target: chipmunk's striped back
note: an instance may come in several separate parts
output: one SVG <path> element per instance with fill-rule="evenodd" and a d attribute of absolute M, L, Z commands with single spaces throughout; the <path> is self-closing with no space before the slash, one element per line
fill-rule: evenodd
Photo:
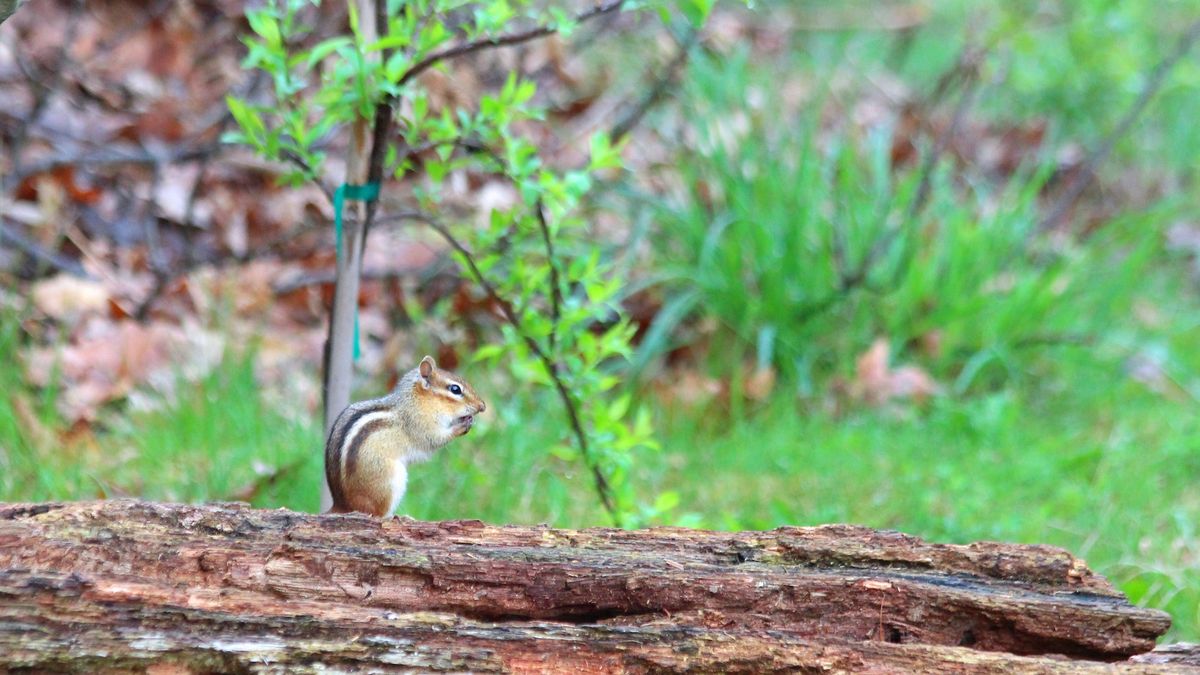
<path fill-rule="evenodd" d="M 426 356 L 416 368 L 406 374 L 392 393 L 382 398 L 354 403 L 340 414 L 332 427 L 325 449 L 325 471 L 333 502 L 331 513 L 356 511 L 384 517 L 394 511 L 406 488 L 408 463 L 425 459 L 454 438 L 468 433 L 473 425 L 475 415 L 485 410 L 486 405 L 463 379 L 446 371 L 439 370 L 431 357 Z"/>
<path fill-rule="evenodd" d="M 367 437 L 393 422 L 388 418 L 393 414 L 390 404 L 383 398 L 355 403 L 345 409 L 336 420 L 326 444 L 325 471 L 333 500 L 333 511 L 353 509 L 338 509 L 348 503 L 343 487 L 345 481 L 343 477 L 348 471 L 356 468 L 359 453 Z"/>

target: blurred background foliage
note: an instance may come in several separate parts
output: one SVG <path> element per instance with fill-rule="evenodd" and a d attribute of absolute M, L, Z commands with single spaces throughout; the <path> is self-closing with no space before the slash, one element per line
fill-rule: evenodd
<path fill-rule="evenodd" d="M 662 450 L 641 454 L 628 474 L 650 522 L 739 529 L 849 521 L 955 543 L 989 539 L 1061 545 L 1116 581 L 1135 601 L 1172 612 L 1174 639 L 1200 640 L 1200 189 L 1200 50 L 1180 60 L 1062 220 L 1046 221 L 1193 22 L 1200 18 L 1200 1 L 832 2 L 807 1 L 718 7 L 674 87 L 645 118 L 625 148 L 627 172 L 610 175 L 588 204 L 596 245 L 627 281 L 621 299 L 638 328 L 633 357 L 610 367 L 653 421 Z M 190 278 L 188 317 L 173 322 L 215 337 L 199 371 L 177 357 L 154 379 L 116 368 L 127 379 L 83 414 L 70 405 L 101 358 L 78 350 L 91 336 L 37 294 L 55 270 L 14 248 L 3 258 L 0 354 L 0 499 L 76 499 L 123 495 L 172 500 L 245 499 L 263 507 L 317 508 L 320 440 L 313 354 L 278 356 L 281 324 L 244 308 L 246 256 L 215 246 L 217 260 L 186 260 L 209 271 L 205 284 Z M 420 233 L 393 229 L 374 249 L 415 241 L 431 260 L 415 285 L 382 286 L 364 299 L 364 331 L 376 347 L 362 365 L 361 394 L 376 395 L 426 350 L 470 376 L 495 412 L 473 434 L 415 470 L 401 511 L 418 518 L 469 518 L 578 527 L 606 522 L 583 472 L 559 450 L 570 434 L 551 394 L 472 364 L 467 357 L 496 327 Z M 564 44 L 572 87 L 539 84 L 558 141 L 587 126 L 573 104 L 644 91 L 647 60 L 667 60 L 676 41 L 630 21 L 597 36 L 584 30 Z M 92 234 L 103 250 L 86 252 L 74 237 L 37 237 L 41 220 L 19 221 L 19 201 L 47 209 L 53 191 L 8 164 L 6 228 L 75 258 L 112 255 L 129 241 Z M 24 34 L 6 24 L 4 86 L 21 84 L 11 47 Z M 4 128 L 10 151 L 18 140 L 11 112 Z M 264 306 L 289 297 L 276 286 Z M 373 329 L 371 303 L 384 307 Z"/>

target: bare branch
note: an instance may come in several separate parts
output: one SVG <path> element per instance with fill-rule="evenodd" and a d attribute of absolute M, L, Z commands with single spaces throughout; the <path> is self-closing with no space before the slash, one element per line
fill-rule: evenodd
<path fill-rule="evenodd" d="M 492 301 L 498 305 L 505 319 L 517 332 L 530 350 L 542 363 L 567 411 L 568 418 L 585 463 L 591 471 L 596 488 L 603 506 L 618 527 L 623 526 L 622 518 L 616 506 L 611 487 L 591 452 L 579 413 L 579 406 L 560 376 L 557 364 L 535 339 L 525 331 L 520 319 L 513 310 L 510 304 L 501 297 L 479 268 L 472 253 L 441 223 L 433 215 L 413 213 L 411 218 L 423 222 L 440 235 L 465 261 L 471 274 Z"/>
<path fill-rule="evenodd" d="M 70 49 L 74 47 L 85 4 L 84 0 L 76 0 L 75 6 L 69 17 L 65 35 L 58 49 L 54 64 L 42 69 L 41 73 L 37 75 L 31 73 L 20 50 L 17 51 L 17 63 L 24 71 L 27 80 L 36 91 L 32 108 L 14 135 L 9 150 L 13 159 L 13 173 L 18 171 L 25 146 L 28 141 L 31 127 L 38 122 L 63 80 L 64 75 L 71 63 Z"/>
<path fill-rule="evenodd" d="M 298 155 L 285 149 L 281 154 L 282 158 L 297 168 L 308 177 L 310 182 L 314 183 L 322 192 L 330 204 L 334 204 L 334 193 L 316 173 L 314 168 Z"/>
<path fill-rule="evenodd" d="M 832 248 L 833 256 L 839 274 L 838 285 L 827 297 L 813 303 L 799 312 L 800 321 L 805 321 L 833 307 L 839 300 L 853 291 L 866 286 L 872 268 L 889 249 L 894 241 L 921 212 L 928 202 L 932 176 L 938 162 L 956 135 L 978 91 L 979 79 L 979 69 L 984 51 L 967 49 L 962 55 L 953 69 L 941 78 L 938 88 L 937 98 L 948 90 L 947 82 L 960 81 L 963 88 L 949 127 L 936 140 L 933 148 L 922 164 L 917 192 L 909 208 L 906 221 L 882 233 L 852 271 L 847 269 L 845 251 L 844 234 L 835 226 Z"/>
<path fill-rule="evenodd" d="M 666 94 L 669 88 L 674 84 L 690 57 L 693 47 L 697 44 L 700 33 L 699 29 L 693 27 L 688 29 L 687 33 L 679 44 L 678 51 L 643 97 L 634 104 L 629 110 L 613 127 L 609 134 L 610 141 L 615 144 L 628 134 L 642 119 Z"/>
<path fill-rule="evenodd" d="M 519 44 L 557 32 L 557 27 L 550 25 L 543 25 L 526 31 L 469 42 L 434 52 L 412 66 L 398 81 L 399 86 L 404 84 L 440 62 L 482 50 Z M 577 15 L 574 20 L 580 23 L 618 11 L 626 0 L 609 0 L 609 2 L 598 4 L 592 9 Z"/>
<path fill-rule="evenodd" d="M 979 85 L 979 67 L 984 56 L 983 52 L 973 52 L 969 51 L 964 53 L 955 71 L 962 71 L 963 88 L 949 127 L 937 140 L 933 149 L 926 157 L 921 169 L 921 173 L 917 192 L 909 209 L 907 220 L 912 221 L 924 208 L 928 200 L 932 177 L 938 162 L 957 134 L 963 120 L 973 101 Z M 871 251 L 874 255 L 875 246 Z"/>
<path fill-rule="evenodd" d="M 552 240 L 544 211 L 544 205 L 540 199 L 534 209 L 536 214 L 546 251 L 550 273 L 550 295 L 552 307 L 551 314 L 553 323 L 557 325 L 561 314 L 562 297 L 558 267 Z M 549 337 L 551 351 L 555 348 L 555 334 L 552 330 Z"/>
<path fill-rule="evenodd" d="M 0 249 L 7 242 L 11 242 L 17 248 L 33 258 L 61 271 L 80 278 L 91 279 L 91 275 L 76 261 L 44 248 L 34 241 L 25 237 L 15 230 L 8 227 L 4 222 L 0 220 Z"/>
<path fill-rule="evenodd" d="M 1156 66 L 1149 76 L 1139 96 L 1114 129 L 1087 157 L 1073 181 L 1039 225 L 1039 230 L 1046 230 L 1058 224 L 1093 179 L 1097 166 L 1106 159 L 1119 139 L 1127 133 L 1165 82 L 1168 75 L 1174 67 L 1191 49 L 1200 37 L 1200 19 L 1191 25 L 1179 40 L 1174 51 Z"/>

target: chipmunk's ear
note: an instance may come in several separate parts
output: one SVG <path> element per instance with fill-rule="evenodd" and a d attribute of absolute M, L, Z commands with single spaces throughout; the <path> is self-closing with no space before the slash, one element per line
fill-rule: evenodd
<path fill-rule="evenodd" d="M 419 373 L 423 381 L 424 386 L 429 387 L 431 384 L 431 380 L 433 372 L 437 365 L 431 356 L 426 355 L 422 360 L 418 367 Z"/>

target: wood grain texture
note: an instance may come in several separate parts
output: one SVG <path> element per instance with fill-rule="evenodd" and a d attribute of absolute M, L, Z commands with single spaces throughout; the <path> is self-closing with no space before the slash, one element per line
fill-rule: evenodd
<path fill-rule="evenodd" d="M 0 668 L 28 667 L 79 672 L 176 664 L 182 671 L 293 672 L 371 668 L 537 672 L 548 668 L 598 672 L 676 670 L 858 672 L 1009 672 L 1018 665 L 1025 672 L 1177 672 L 1186 662 L 1111 663 L 1150 651 L 1170 622 L 1163 612 L 1133 607 L 1105 580 L 1060 548 L 984 543 L 960 546 L 932 544 L 901 534 L 844 526 L 722 533 L 673 528 L 636 531 L 497 526 L 471 521 L 435 522 L 257 510 L 230 504 L 188 506 L 124 501 L 0 506 Z"/>

